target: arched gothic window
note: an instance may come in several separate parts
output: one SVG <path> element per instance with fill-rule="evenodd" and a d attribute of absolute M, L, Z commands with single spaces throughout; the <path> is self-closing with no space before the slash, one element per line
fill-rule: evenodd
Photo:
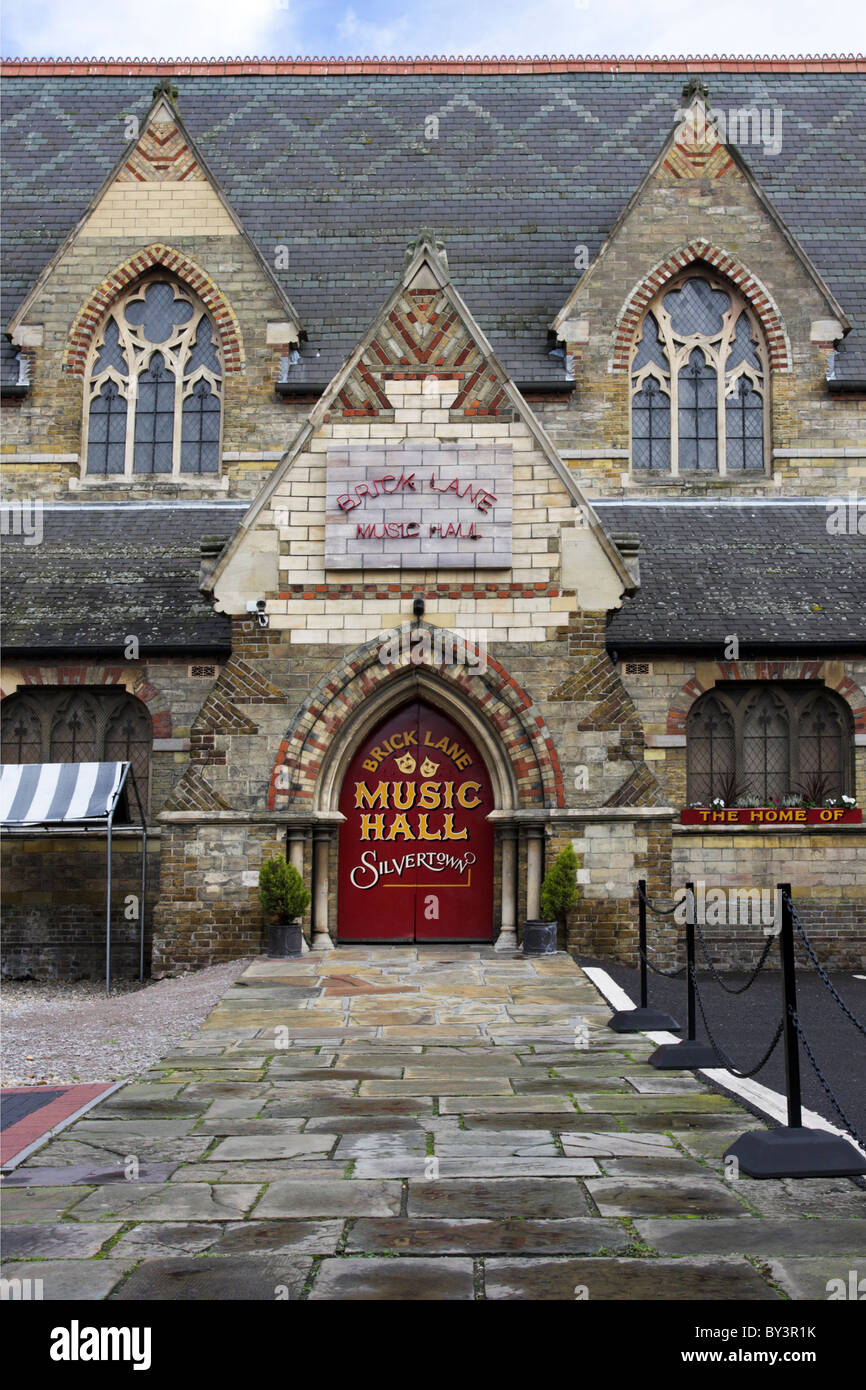
<path fill-rule="evenodd" d="M 763 805 L 795 795 L 815 802 L 853 792 L 853 732 L 850 711 L 840 696 L 815 683 L 739 682 L 730 685 L 720 684 L 699 698 L 690 710 L 686 724 L 688 801 L 704 805 L 719 796 L 729 805 L 746 797 L 756 797 Z"/>
<path fill-rule="evenodd" d="M 87 477 L 120 477 L 219 474 L 222 406 L 222 369 L 215 329 L 203 305 L 184 285 L 165 279 L 164 275 L 141 282 L 113 306 L 92 349 L 85 391 L 85 453 Z"/>
<path fill-rule="evenodd" d="M 0 738 L 2 745 L 1 762 L 14 764 L 48 762 L 130 761 L 143 806 L 147 806 L 149 770 L 152 736 L 150 716 L 144 704 L 121 688 L 98 688 L 40 687 L 11 695 L 0 703 Z"/>
<path fill-rule="evenodd" d="M 763 335 L 755 314 L 732 285 L 706 270 L 693 268 L 666 285 L 649 304 L 632 354 L 631 380 L 632 468 L 644 474 L 698 476 L 710 474 L 738 476 L 765 472 L 768 407 L 768 365 Z"/>

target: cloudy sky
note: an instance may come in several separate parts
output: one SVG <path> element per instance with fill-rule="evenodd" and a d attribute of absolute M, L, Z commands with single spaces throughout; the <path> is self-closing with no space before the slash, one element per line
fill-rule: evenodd
<path fill-rule="evenodd" d="M 89 0 L 85 5 L 63 0 L 27 0 L 7 5 L 0 48 L 5 56 L 184 57 L 255 55 L 383 55 L 620 54 L 624 55 L 862 53 L 866 50 L 866 7 L 861 0 L 724 0 L 696 3 L 692 0 L 486 0 L 353 0 L 120 0 Z"/>

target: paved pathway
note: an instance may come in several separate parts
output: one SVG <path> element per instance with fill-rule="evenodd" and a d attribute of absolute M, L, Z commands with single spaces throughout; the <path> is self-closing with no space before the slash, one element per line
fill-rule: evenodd
<path fill-rule="evenodd" d="M 353 948 L 292 961 L 256 961 L 231 988 L 198 1033 L 140 1080 L 116 1092 L 4 1180 L 4 1276 L 42 1279 L 45 1298 L 180 1299 L 737 1299 L 826 1298 L 826 1281 L 866 1269 L 866 1192 L 848 1180 L 759 1181 L 725 1178 L 721 1156 L 731 1139 L 758 1122 L 689 1074 L 657 1073 L 646 1064 L 650 1040 L 608 1032 L 609 1009 L 569 956 L 523 959 L 474 948 Z"/>

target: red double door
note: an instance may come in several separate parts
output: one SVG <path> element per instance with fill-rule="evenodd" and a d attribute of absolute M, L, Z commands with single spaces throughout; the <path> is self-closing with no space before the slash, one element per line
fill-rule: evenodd
<path fill-rule="evenodd" d="M 486 941 L 492 940 L 494 832 L 487 818 L 494 807 L 491 783 L 482 758 L 463 730 L 436 709 L 416 701 L 392 715 L 361 743 L 344 777 L 339 809 L 346 818 L 339 831 L 338 938 L 342 941 Z"/>

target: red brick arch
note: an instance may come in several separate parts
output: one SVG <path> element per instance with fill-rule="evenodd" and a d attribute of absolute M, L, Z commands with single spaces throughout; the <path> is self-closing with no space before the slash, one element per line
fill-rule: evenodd
<path fill-rule="evenodd" d="M 135 253 L 120 265 L 95 289 L 77 315 L 70 332 L 62 369 L 71 375 L 83 376 L 93 341 L 111 305 L 142 275 L 155 266 L 164 266 L 195 292 L 208 309 L 220 338 L 224 368 L 227 374 L 242 372 L 244 365 L 243 343 L 237 317 L 213 279 L 188 258 L 169 246 L 155 243 Z"/>
<path fill-rule="evenodd" d="M 646 307 L 667 282 L 694 263 L 702 262 L 729 279 L 745 298 L 761 323 L 766 339 L 771 370 L 788 371 L 791 364 L 790 343 L 779 312 L 768 291 L 748 270 L 738 258 L 702 239 L 698 238 L 668 255 L 634 287 L 618 318 L 609 361 L 610 369 L 615 372 L 628 372 L 635 335 Z"/>
<path fill-rule="evenodd" d="M 866 733 L 866 694 L 855 682 L 845 675 L 838 677 L 836 672 L 829 672 L 824 661 L 734 661 L 713 663 L 704 682 L 696 676 L 685 683 L 677 693 L 670 707 L 667 722 L 667 734 L 685 735 L 688 713 L 697 698 L 720 681 L 771 681 L 822 680 L 827 687 L 838 693 L 851 709 L 855 733 Z"/>
<path fill-rule="evenodd" d="M 311 692 L 280 744 L 269 785 L 268 810 L 315 806 L 321 775 L 333 743 L 365 702 L 411 670 L 404 664 L 381 661 L 382 642 L 377 639 L 355 650 Z M 565 803 L 562 770 L 550 732 L 527 692 L 488 654 L 485 672 L 476 674 L 468 667 L 421 665 L 418 669 L 430 674 L 482 722 L 499 743 L 513 773 L 520 808 L 562 807 Z"/>

